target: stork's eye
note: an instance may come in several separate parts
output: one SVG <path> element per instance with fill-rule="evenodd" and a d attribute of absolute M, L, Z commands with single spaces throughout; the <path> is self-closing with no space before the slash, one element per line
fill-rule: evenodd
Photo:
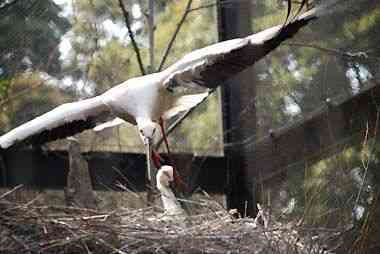
<path fill-rule="evenodd" d="M 144 134 L 142 129 L 140 129 L 140 133 L 143 135 Z"/>

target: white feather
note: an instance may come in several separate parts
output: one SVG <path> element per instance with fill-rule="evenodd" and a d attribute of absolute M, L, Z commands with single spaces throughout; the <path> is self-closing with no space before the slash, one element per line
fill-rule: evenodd
<path fill-rule="evenodd" d="M 161 193 L 161 197 L 163 205 L 164 208 L 168 216 L 169 215 L 183 215 L 186 213 L 185 212 L 180 205 L 171 189 L 170 188 L 169 183 L 173 181 L 173 167 L 165 165 L 158 170 L 156 178 L 157 183 L 157 188 Z"/>
<path fill-rule="evenodd" d="M 209 94 L 209 92 L 204 92 L 206 93 L 202 93 L 193 95 L 185 95 L 178 98 L 171 109 L 167 111 L 163 114 L 163 119 L 168 119 L 181 112 L 186 111 L 194 107 L 206 99 Z"/>
<path fill-rule="evenodd" d="M 126 121 L 122 119 L 117 117 L 110 121 L 98 125 L 94 128 L 92 129 L 96 132 L 103 131 L 105 129 L 112 128 L 126 123 Z"/>
<path fill-rule="evenodd" d="M 67 103 L 57 107 L 54 109 L 12 130 L 0 137 L 0 147 L 4 149 L 8 148 L 18 141 L 21 141 L 27 138 L 36 134 L 40 133 L 45 130 L 51 130 L 64 124 L 72 122 L 76 120 L 84 120 L 91 116 L 95 116 L 99 114 L 99 113 L 109 109 L 102 102 L 101 97 L 96 97 L 72 103 Z"/>

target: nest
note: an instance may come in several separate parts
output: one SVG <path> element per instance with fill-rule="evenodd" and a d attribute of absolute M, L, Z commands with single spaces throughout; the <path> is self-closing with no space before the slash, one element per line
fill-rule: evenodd
<path fill-rule="evenodd" d="M 310 229 L 298 227 L 291 223 L 284 223 L 273 221 L 267 221 L 261 208 L 258 217 L 254 219 L 244 218 L 238 218 L 226 210 L 222 209 L 187 217 L 171 217 L 153 207 L 132 210 L 126 209 L 120 209 L 107 213 L 95 210 L 70 207 L 35 205 L 33 201 L 23 204 L 6 201 L 3 194 L 0 198 L 0 253 L 327 253 L 333 253 L 333 246 L 324 245 L 329 242 L 337 243 L 336 239 L 340 237 L 340 232 L 324 229 Z"/>

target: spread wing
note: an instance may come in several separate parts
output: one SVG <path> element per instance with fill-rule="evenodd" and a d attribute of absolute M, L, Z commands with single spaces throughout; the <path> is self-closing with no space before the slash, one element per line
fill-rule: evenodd
<path fill-rule="evenodd" d="M 173 92 L 177 91 L 181 93 L 199 93 L 215 88 L 226 80 L 257 62 L 280 45 L 284 41 L 290 38 L 298 32 L 300 28 L 306 25 L 312 20 L 327 12 L 330 6 L 336 3 L 333 1 L 328 4 L 313 9 L 301 15 L 286 25 L 281 25 L 270 28 L 258 33 L 248 36 L 244 38 L 234 39 L 218 43 L 192 52 L 186 55 L 180 60 L 165 70 L 168 77 L 164 82 L 166 89 Z"/>
<path fill-rule="evenodd" d="M 30 121 L 23 124 L 0 137 L 0 148 L 5 149 L 18 143 L 29 144 L 40 144 L 66 137 L 76 134 L 84 130 L 95 127 L 97 121 L 111 113 L 109 109 L 102 101 L 101 96 L 96 97 L 76 102 L 63 104 L 48 112 Z"/>
<path fill-rule="evenodd" d="M 179 96 L 174 102 L 171 108 L 165 112 L 162 116 L 165 119 L 169 119 L 174 116 L 182 112 L 189 110 L 202 102 L 208 97 L 209 93 L 210 92 L 204 92 L 202 93 L 194 94 Z"/>

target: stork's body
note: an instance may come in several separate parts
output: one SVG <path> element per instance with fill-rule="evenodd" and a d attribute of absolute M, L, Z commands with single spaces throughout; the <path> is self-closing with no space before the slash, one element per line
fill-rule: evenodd
<path fill-rule="evenodd" d="M 162 73 L 156 73 L 134 78 L 126 81 L 110 89 L 102 95 L 102 100 L 112 111 L 115 114 L 119 117 L 129 122 L 137 122 L 136 119 L 139 118 L 151 119 L 153 121 L 157 121 L 171 103 L 173 100 L 169 94 L 162 89 L 163 88 L 157 84 L 162 84 L 163 78 Z"/>

